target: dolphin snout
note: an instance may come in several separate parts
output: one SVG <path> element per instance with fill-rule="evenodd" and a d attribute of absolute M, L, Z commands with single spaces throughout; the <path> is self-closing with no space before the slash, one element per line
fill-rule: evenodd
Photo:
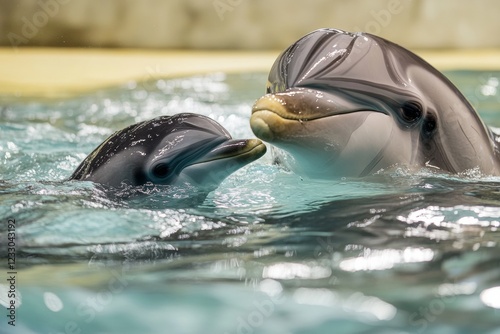
<path fill-rule="evenodd" d="M 275 94 L 267 94 L 256 101 L 252 109 L 252 114 L 250 120 L 250 126 L 255 135 L 265 141 L 272 142 L 276 136 L 286 131 L 286 124 L 293 114 L 291 116 L 287 109 L 287 103 L 283 98 Z"/>

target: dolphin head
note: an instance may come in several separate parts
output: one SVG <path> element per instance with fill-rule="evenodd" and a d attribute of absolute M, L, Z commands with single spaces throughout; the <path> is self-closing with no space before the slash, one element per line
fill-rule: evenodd
<path fill-rule="evenodd" d="M 210 118 L 196 114 L 184 113 L 171 116 L 164 116 L 130 126 L 113 134 L 91 153 L 74 172 L 70 179 L 87 180 L 114 187 L 125 185 L 138 186 L 146 184 L 171 185 L 182 185 L 187 184 L 208 190 L 213 190 L 231 173 L 262 156 L 267 150 L 259 139 L 247 139 L 236 140 L 219 124 Z"/>
<path fill-rule="evenodd" d="M 275 62 L 269 74 L 266 94 L 254 104 L 250 121 L 253 132 L 260 138 L 278 148 L 274 154 L 293 170 L 304 175 L 323 178 L 366 175 L 396 164 L 423 166 L 427 165 L 454 172 L 475 167 L 481 155 L 480 150 L 491 150 L 492 144 L 485 127 L 473 109 L 460 92 L 442 74 L 416 55 L 397 45 L 376 36 L 364 33 L 353 33 L 332 29 L 321 29 L 304 36 L 284 51 Z M 484 165 L 486 169 L 491 169 L 493 165 L 487 161 Z M 477 142 L 485 146 L 478 149 Z"/>

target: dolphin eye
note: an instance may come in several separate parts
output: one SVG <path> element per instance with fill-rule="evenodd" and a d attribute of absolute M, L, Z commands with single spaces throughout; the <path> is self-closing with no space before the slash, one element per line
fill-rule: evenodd
<path fill-rule="evenodd" d="M 401 109 L 402 113 L 402 116 L 403 120 L 409 123 L 413 123 L 420 119 L 422 115 L 422 109 L 421 105 L 417 102 L 413 101 L 409 101 L 404 103 Z"/>
<path fill-rule="evenodd" d="M 167 164 L 163 163 L 159 163 L 153 168 L 152 172 L 154 176 L 160 179 L 164 178 L 169 175 L 170 169 Z"/>

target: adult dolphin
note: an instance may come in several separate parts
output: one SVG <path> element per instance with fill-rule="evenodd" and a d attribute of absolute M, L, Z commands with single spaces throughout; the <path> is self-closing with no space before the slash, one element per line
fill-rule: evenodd
<path fill-rule="evenodd" d="M 393 165 L 404 165 L 411 168 L 427 166 L 454 173 L 461 172 L 478 167 L 486 175 L 500 175 L 500 137 L 487 128 L 467 100 L 446 77 L 418 56 L 400 46 L 379 37 L 365 33 L 351 33 L 334 29 L 320 29 L 303 37 L 285 50 L 275 62 L 269 74 L 266 95 L 259 99 L 253 107 L 250 123 L 255 135 L 282 150 L 273 150 L 275 157 L 296 172 L 307 176 L 325 178 L 368 175 Z"/>
<path fill-rule="evenodd" d="M 69 179 L 91 181 L 116 188 L 124 185 L 137 186 L 146 184 L 179 185 L 189 184 L 207 190 L 213 190 L 231 173 L 262 156 L 267 151 L 265 146 L 259 139 L 233 139 L 226 129 L 212 119 L 198 114 L 184 113 L 171 116 L 163 116 L 135 124 L 114 133 L 92 152 L 79 166 Z"/>

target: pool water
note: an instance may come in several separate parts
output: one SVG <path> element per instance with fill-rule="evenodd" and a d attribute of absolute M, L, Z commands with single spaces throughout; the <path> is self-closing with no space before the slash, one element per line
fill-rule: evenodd
<path fill-rule="evenodd" d="M 206 115 L 220 122 L 236 139 L 253 137 L 248 122 L 252 103 L 265 91 L 266 73 L 216 74 L 129 84 L 68 99 L 54 101 L 5 99 L 0 105 L 0 250 L 2 254 L 0 292 L 0 333 L 400 333 L 500 333 L 500 178 L 485 176 L 474 170 L 460 175 L 447 175 L 424 170 L 416 174 L 399 167 L 364 179 L 343 179 L 335 181 L 307 180 L 271 164 L 270 154 L 234 173 L 202 201 L 194 189 L 153 188 L 135 190 L 136 194 L 110 194 L 91 183 L 66 180 L 87 154 L 113 132 L 138 121 L 185 111 Z M 446 72 L 472 102 L 488 125 L 500 128 L 500 72 Z M 8 267 L 9 222 L 14 223 L 16 261 L 14 267 Z M 10 323 L 10 301 L 15 301 L 15 328 Z"/>

